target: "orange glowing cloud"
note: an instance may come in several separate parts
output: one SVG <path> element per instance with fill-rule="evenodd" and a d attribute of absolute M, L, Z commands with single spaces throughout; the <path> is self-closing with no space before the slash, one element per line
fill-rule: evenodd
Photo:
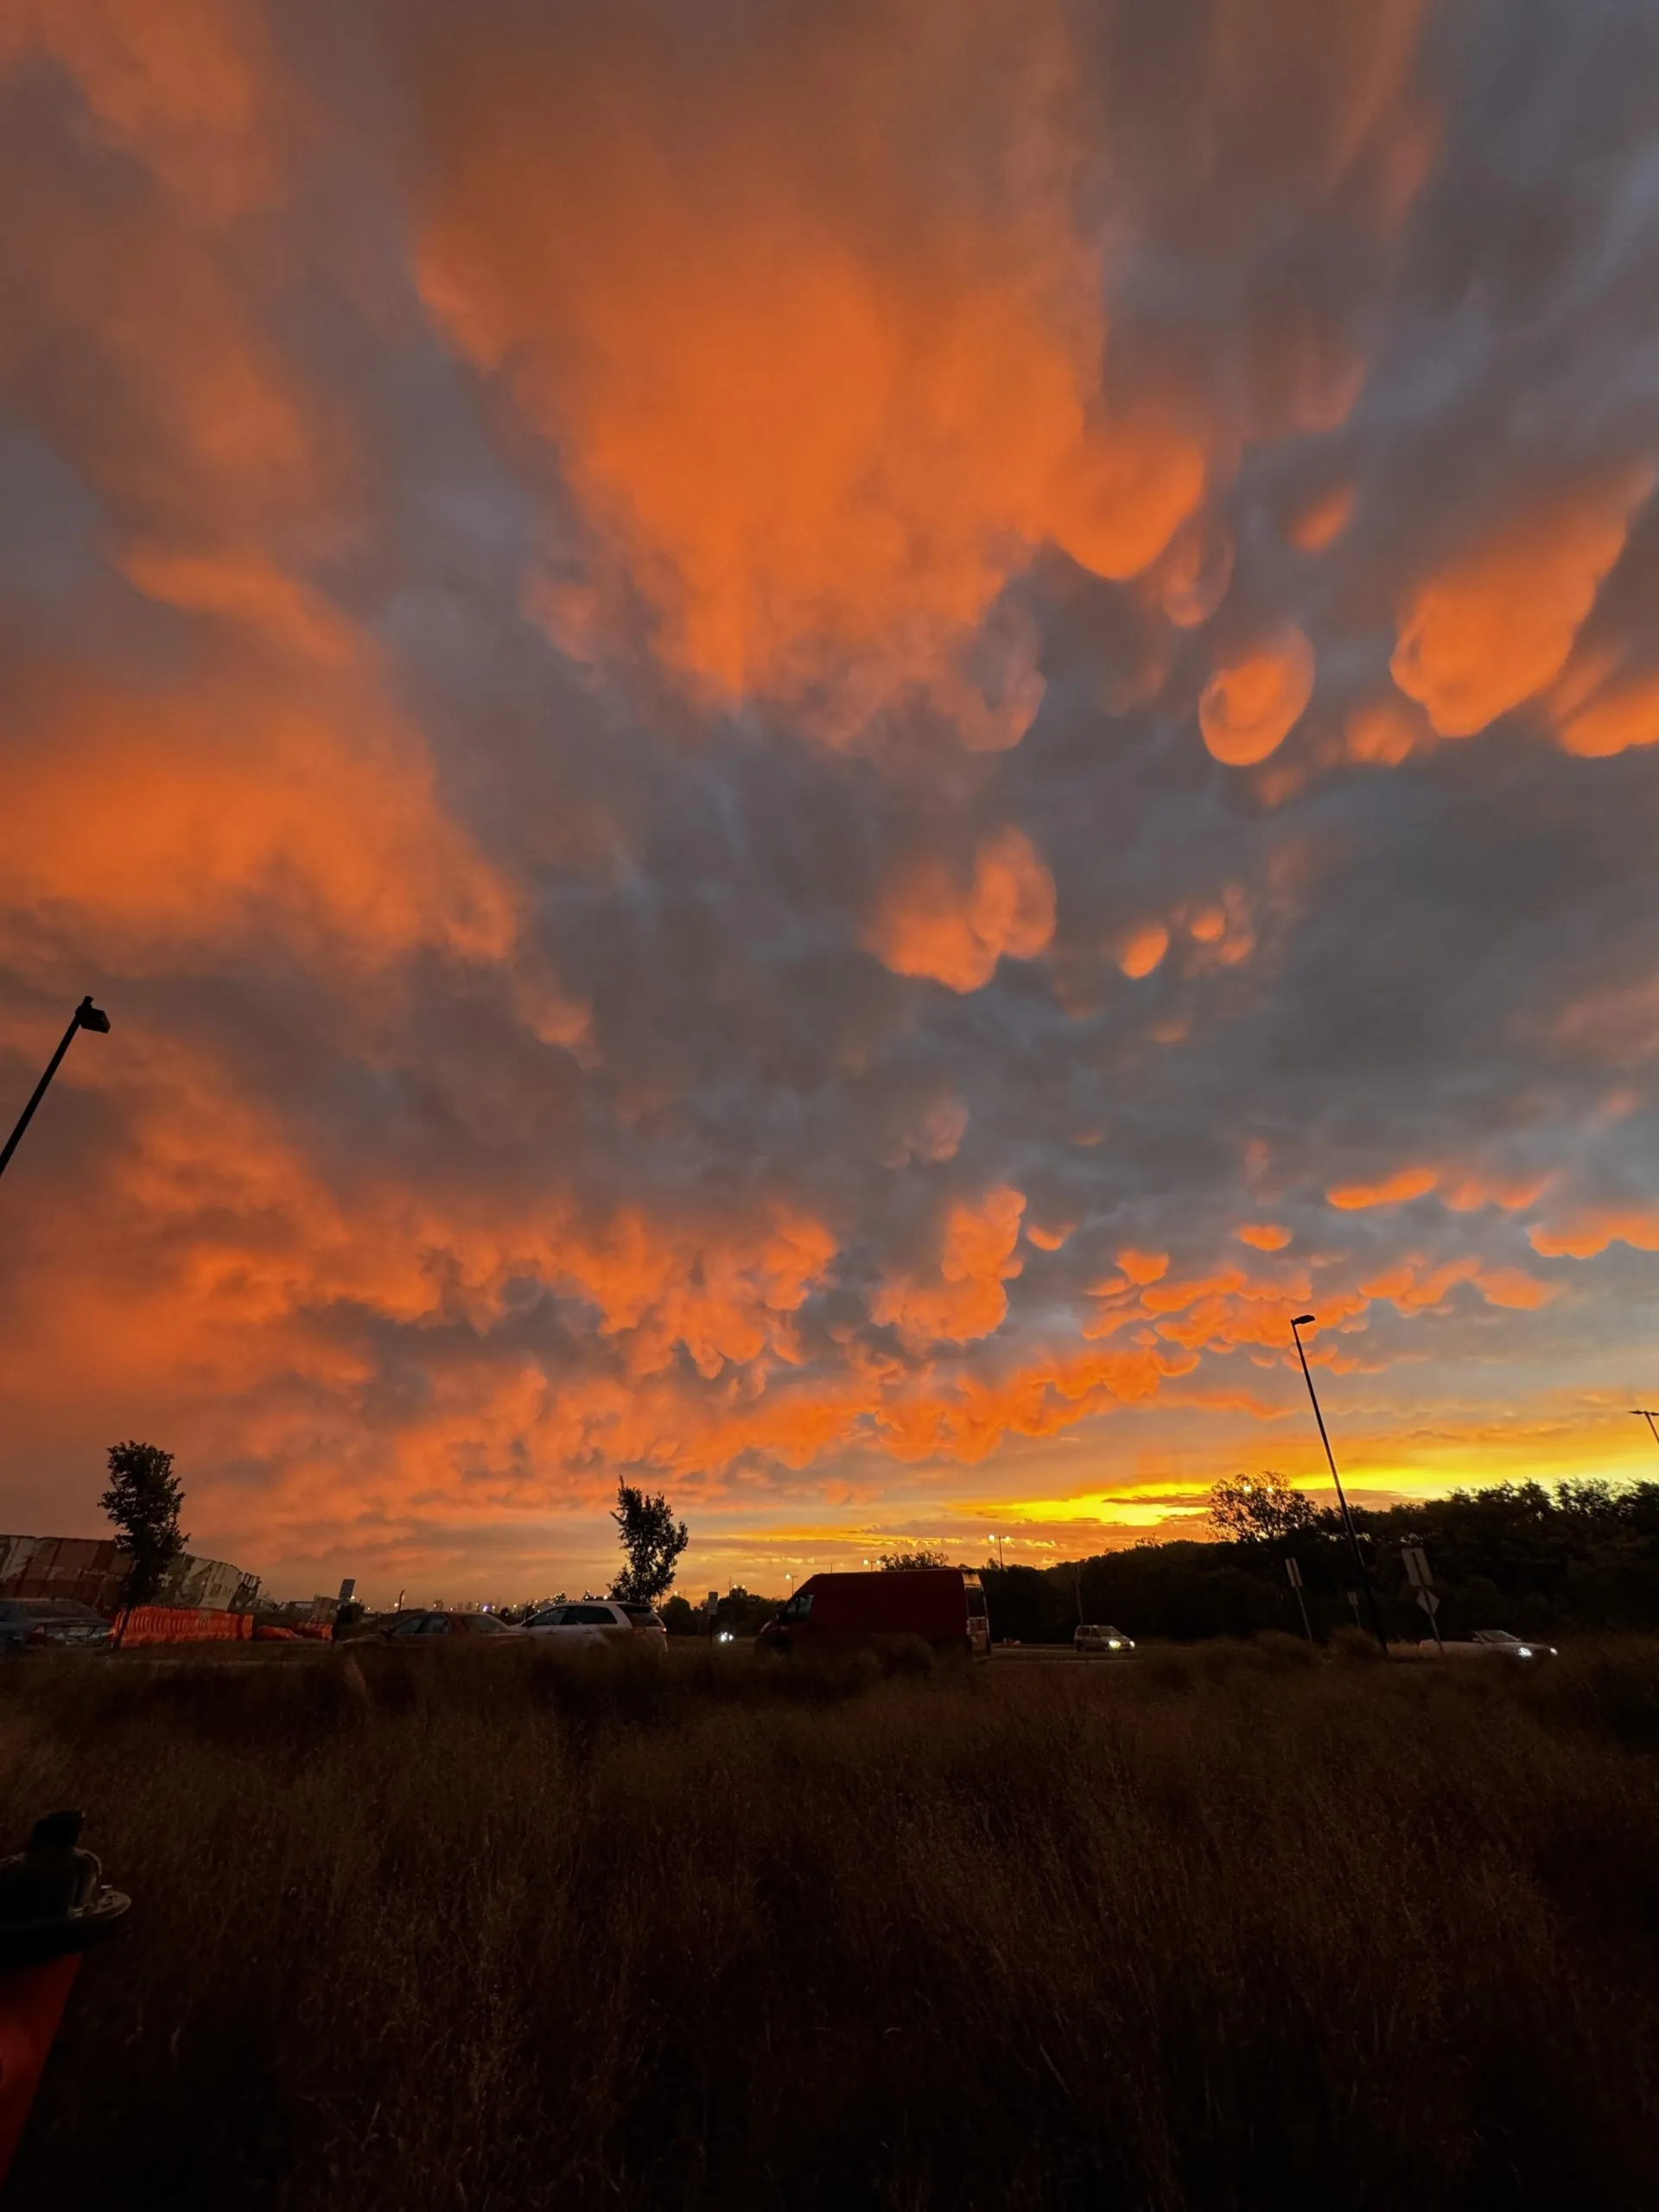
<path fill-rule="evenodd" d="M 1560 1286 L 1530 1276 L 1519 1268 L 1484 1268 L 1476 1255 L 1467 1255 L 1430 1268 L 1417 1258 L 1408 1258 L 1362 1287 L 1365 1297 L 1391 1303 L 1403 1313 L 1439 1307 L 1459 1284 L 1471 1283 L 1489 1306 L 1516 1311 L 1536 1311 L 1555 1296 Z"/>
<path fill-rule="evenodd" d="M 1198 704 L 1200 726 L 1206 747 L 1217 760 L 1231 766 L 1249 766 L 1270 757 L 1298 721 L 1313 692 L 1316 660 L 1312 645 L 1301 632 L 1287 626 L 1243 658 L 1215 673 L 1206 686 Z"/>
<path fill-rule="evenodd" d="M 877 1402 L 892 1380 L 857 1370 L 768 1396 L 769 1376 L 791 1377 L 799 1363 L 793 1318 L 836 1257 L 836 1238 L 812 1217 L 780 1205 L 651 1216 L 637 1205 L 594 1216 L 568 1192 L 532 1203 L 362 1173 L 347 1191 L 334 1187 L 270 1111 L 249 1100 L 200 1053 L 128 1030 L 116 1050 L 120 1096 L 132 1098 L 130 1129 L 97 1175 L 111 1266 L 88 1272 L 50 1231 L 46 1212 L 22 1218 L 41 1299 L 29 1327 L 0 1350 L 8 1387 L 20 1385 L 30 1364 L 66 1375 L 90 1331 L 99 1342 L 98 1389 L 116 1402 L 149 1400 L 163 1377 L 198 1435 L 229 1422 L 245 1454 L 293 1459 L 297 1493 L 279 1486 L 270 1511 L 307 1493 L 308 1459 L 320 1449 L 362 1476 L 347 1499 L 326 1496 L 308 1507 L 326 1524 L 345 1510 L 404 1510 L 404 1486 L 416 1478 L 433 1489 L 432 1510 L 461 1510 L 466 1485 L 448 1455 L 493 1453 L 504 1466 L 528 1438 L 554 1470 L 607 1464 L 617 1458 L 708 1469 L 757 1440 L 804 1459 Z M 479 1355 L 458 1366 L 434 1355 L 426 1402 L 403 1426 L 359 1435 L 374 1364 L 352 1315 L 435 1332 L 464 1321 Z M 590 1360 L 571 1373 L 489 1341 L 525 1281 L 553 1286 L 591 1316 Z M 957 1224 L 946 1258 L 956 1266 L 983 1265 L 972 1230 Z M 534 1497 L 544 1476 L 502 1479 L 502 1496 Z"/>
<path fill-rule="evenodd" d="M 983 0 L 947 11 L 912 0 L 882 31 L 828 15 L 747 41 L 741 63 L 716 78 L 626 5 L 556 44 L 505 32 L 461 62 L 447 41 L 418 60 L 431 157 L 419 281 L 432 316 L 460 353 L 504 383 L 558 456 L 593 536 L 650 611 L 658 657 L 721 696 L 760 694 L 810 706 L 819 734 L 843 741 L 906 690 L 925 694 L 976 749 L 1017 742 L 1042 695 L 1027 645 L 988 668 L 978 631 L 1006 583 L 1051 539 L 1099 575 L 1127 577 L 1152 562 L 1203 494 L 1205 454 L 1160 407 L 1103 404 L 1100 262 L 1069 200 L 1067 109 L 1053 95 L 1077 73 L 1064 13 L 1047 0 L 1015 16 Z M 963 188 L 961 147 L 973 142 L 1006 182 L 995 197 Z"/>
<path fill-rule="evenodd" d="M 1402 621 L 1390 669 L 1399 690 L 1421 704 L 1441 737 L 1470 736 L 1550 685 L 1561 672 L 1599 587 L 1623 551 L 1631 511 L 1646 494 L 1649 479 L 1645 473 L 1629 474 L 1533 512 L 1421 585 Z"/>
<path fill-rule="evenodd" d="M 1280 1251 L 1292 1242 L 1292 1231 L 1285 1226 L 1266 1224 L 1254 1224 L 1241 1225 L 1234 1233 L 1238 1240 L 1253 1248 L 1266 1252 Z"/>
<path fill-rule="evenodd" d="M 280 175 L 279 138 L 272 125 L 274 56 L 258 0 L 170 0 L 160 10 L 142 0 L 12 0 L 0 10 L 0 74 L 32 54 L 49 58 L 71 76 L 103 133 L 135 151 L 201 215 L 224 221 L 269 199 Z"/>
<path fill-rule="evenodd" d="M 1313 554 L 1325 550 L 1339 538 L 1351 520 L 1356 498 L 1355 487 L 1351 482 L 1340 482 L 1319 493 L 1305 506 L 1297 511 L 1285 524 L 1285 534 L 1291 543 L 1304 553 Z"/>
<path fill-rule="evenodd" d="M 1027 1223 L 1026 1234 L 1028 1241 L 1038 1249 L 1047 1252 L 1060 1251 L 1078 1226 L 1076 1221 L 1064 1221 L 1050 1226 L 1042 1226 L 1032 1222 Z"/>
<path fill-rule="evenodd" d="M 284 572 L 264 550 L 255 547 L 210 553 L 139 542 L 122 549 L 117 556 L 122 571 L 137 589 L 158 604 L 218 618 L 287 653 L 325 665 L 344 666 L 362 656 L 362 647 L 352 626 L 302 581 Z"/>
<path fill-rule="evenodd" d="M 170 957 L 222 958 L 227 940 L 272 929 L 334 937 L 376 958 L 431 944 L 474 958 L 501 957 L 517 926 L 513 896 L 437 806 L 423 751 L 368 688 L 354 687 L 348 696 L 273 687 L 262 697 L 232 679 L 143 698 L 65 677 L 41 700 L 27 749 L 15 750 L 8 772 L 9 804 L 0 814 L 0 867 L 10 900 L 120 931 L 129 952 L 167 947 Z"/>
<path fill-rule="evenodd" d="M 1136 926 L 1123 942 L 1117 953 L 1117 963 L 1125 976 L 1138 980 L 1154 972 L 1161 963 L 1168 949 L 1169 935 L 1167 928 L 1160 922 L 1149 922 Z"/>
<path fill-rule="evenodd" d="M 1049 945 L 1055 925 L 1055 892 L 1052 877 L 1024 832 L 1011 825 L 982 842 L 976 854 L 971 880 L 963 887 L 943 862 L 926 859 L 901 869 L 889 883 L 865 933 L 864 943 L 893 973 L 934 979 L 960 994 L 976 990 L 990 980 L 1001 957 L 1032 959 Z"/>
<path fill-rule="evenodd" d="M 872 1318 L 880 1324 L 896 1325 L 908 1342 L 921 1347 L 935 1342 L 964 1343 L 992 1333 L 1007 1316 L 1007 1300 L 1003 1283 L 1021 1273 L 1022 1263 L 1015 1255 L 1026 1201 L 1021 1192 L 1005 1185 L 988 1191 L 976 1205 L 964 1201 L 954 1205 L 946 1217 L 937 1278 L 905 1277 L 880 1287 L 871 1303 Z"/>
<path fill-rule="evenodd" d="M 1356 1211 L 1407 1203 L 1433 1190 L 1440 1179 L 1440 1171 L 1427 1166 L 1405 1168 L 1377 1183 L 1340 1185 L 1327 1190 L 1325 1194 L 1328 1204 L 1342 1211 Z"/>
<path fill-rule="evenodd" d="M 1304 1267 L 1272 1275 L 1252 1276 L 1231 1265 L 1210 1273 L 1170 1279 L 1167 1259 L 1160 1255 L 1119 1254 L 1120 1265 L 1129 1260 L 1135 1272 L 1090 1287 L 1090 1294 L 1103 1302 L 1080 1326 L 1083 1337 L 1093 1342 L 1129 1332 L 1142 1347 L 1177 1344 L 1187 1355 L 1245 1350 L 1258 1364 L 1278 1366 L 1286 1356 L 1291 1316 L 1312 1294 L 1311 1277 Z M 1328 1328 L 1360 1320 L 1368 1300 L 1363 1293 L 1325 1288 L 1320 1297 L 1321 1319 Z M 1326 1349 L 1327 1363 L 1339 1357 Z"/>
<path fill-rule="evenodd" d="M 1659 1251 L 1659 1210 L 1633 1206 L 1584 1206 L 1564 1215 L 1556 1226 L 1535 1226 L 1528 1231 L 1529 1242 L 1541 1255 L 1586 1259 L 1598 1256 L 1617 1241 L 1641 1251 Z"/>
<path fill-rule="evenodd" d="M 1580 766 L 1659 742 L 1659 683 L 1639 617 L 1649 524 L 1619 566 L 1645 475 L 1583 485 L 1493 526 L 1486 461 L 1437 480 L 1445 431 L 1386 391 L 1350 422 L 1364 377 L 1395 374 L 1403 212 L 1434 156 L 1429 0 L 1325 10 L 1304 38 L 1272 0 L 1219 0 L 1169 78 L 1064 0 L 915 0 L 771 10 L 388 6 L 339 47 L 321 10 L 251 0 L 0 0 L 0 369 L 8 677 L 0 743 L 0 1060 L 19 1103 L 80 988 L 111 1005 L 112 1033 L 73 1052 L 8 1183 L 0 1274 L 0 1477 L 92 1528 L 100 1441 L 146 1433 L 179 1450 L 199 1536 L 262 1568 L 341 1547 L 347 1569 L 602 1507 L 620 1469 L 664 1483 L 696 1530 L 793 1491 L 874 1503 L 901 1465 L 970 1459 L 1171 1395 L 1176 1446 L 1214 1472 L 1217 1410 L 1303 1423 L 1288 1319 L 1316 1306 L 1323 1365 L 1382 1376 L 1404 1316 L 1484 1302 L 1474 1357 L 1535 1347 L 1567 1259 L 1659 1245 L 1633 1112 L 1659 1027 L 1649 946 L 1594 938 L 1641 902 L 1537 898 L 1562 924 L 1544 962 L 1502 974 L 1503 868 L 1478 868 L 1456 912 L 1492 990 L 1448 1054 L 1504 1039 L 1489 1084 L 1350 1049 L 1328 950 L 1400 925 L 1378 887 L 1462 862 L 1443 829 L 1516 826 L 1474 749 L 1383 796 L 1342 764 L 1394 768 L 1529 700 L 1568 760 L 1531 765 L 1634 836 L 1649 759 Z M 1316 1025 L 1332 1090 L 1306 1130 L 1285 1132 L 1283 1090 Z M 1278 1220 L 1308 1177 L 1352 1223 L 1331 1250 Z M 1574 1328 L 1610 1373 L 1601 1270 L 1573 1275 Z M 1409 1164 L 1364 1183 L 1354 1173 L 1361 1112 Z M 1524 420 L 1527 348 L 1507 348 L 1491 421 Z M 1584 346 L 1586 438 L 1614 422 Z M 1434 1195 L 1434 1250 L 1389 1209 Z M 1378 607 L 1397 619 L 1391 685 L 1376 671 Z M 1497 1265 L 1524 1225 L 1540 1269 Z"/>
<path fill-rule="evenodd" d="M 1565 752 L 1584 758 L 1604 758 L 1659 742 L 1659 676 L 1650 674 L 1612 684 L 1563 717 L 1558 729 L 1558 741 Z"/>
<path fill-rule="evenodd" d="M 1092 428 L 1064 458 L 1056 472 L 1044 510 L 1044 531 L 1084 567 L 1107 579 L 1127 580 L 1150 566 L 1200 501 L 1205 481 L 1205 459 L 1196 443 L 1153 410 Z M 1191 594 L 1201 589 L 1196 571 L 1185 582 Z"/>
<path fill-rule="evenodd" d="M 1232 576 L 1236 550 L 1231 536 L 1212 516 L 1200 514 L 1176 533 L 1158 568 L 1159 601 L 1171 621 L 1180 628 L 1195 627 L 1207 620 L 1225 598 Z"/>
<path fill-rule="evenodd" d="M 1384 766 L 1398 766 L 1421 743 L 1432 741 L 1418 717 L 1395 697 L 1371 702 L 1352 712 L 1346 723 L 1345 743 L 1348 757 L 1353 761 Z"/>
<path fill-rule="evenodd" d="M 1440 1202 L 1450 1211 L 1466 1213 L 1492 1204 L 1509 1212 L 1521 1211 L 1534 1206 L 1553 1179 L 1548 1173 L 1526 1172 L 1507 1173 L 1476 1167 L 1444 1170 L 1437 1187 Z"/>

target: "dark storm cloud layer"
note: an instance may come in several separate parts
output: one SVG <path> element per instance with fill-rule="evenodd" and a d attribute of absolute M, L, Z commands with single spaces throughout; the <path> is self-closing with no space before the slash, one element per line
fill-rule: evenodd
<path fill-rule="evenodd" d="M 65 1003 L 92 983 L 118 1010 L 107 1047 L 85 1041 L 3 1192 L 7 1478 L 20 1525 L 90 1493 L 105 1433 L 162 1427 L 204 1471 L 200 1518 L 266 1555 L 396 1559 L 601 1491 L 640 1466 L 762 1519 L 849 1465 L 958 1462 L 1135 1400 L 1280 1409 L 1287 1316 L 1310 1303 L 1385 1427 L 1425 1356 L 1576 1417 L 1622 1383 L 1652 1324 L 1659 926 L 1650 888 L 1659 772 L 1658 519 L 1659 188 L 1644 116 L 1659 29 L 1642 6 L 807 7 L 779 11 L 391 5 L 359 14 L 244 4 L 35 6 L 0 3 L 0 338 L 5 1083 L 21 1097 Z"/>

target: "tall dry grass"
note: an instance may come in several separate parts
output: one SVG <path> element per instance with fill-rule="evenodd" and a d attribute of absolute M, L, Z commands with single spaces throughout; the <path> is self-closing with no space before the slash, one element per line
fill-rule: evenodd
<path fill-rule="evenodd" d="M 521 2212 L 521 2207 L 1096 2209 L 1452 2212 L 1659 2204 L 1659 1646 L 1630 1644 L 1572 1658 L 1533 1680 L 1503 1669 L 1305 1663 L 1296 1646 L 1154 1655 L 1132 1669 L 999 1666 L 881 1679 L 758 1669 L 744 1654 L 676 1651 L 657 1669 L 512 1648 L 338 1655 L 11 1667 L 0 1678 L 0 1796 L 15 1833 L 36 1808 L 79 1803 L 111 1873 L 137 1898 L 131 1934 L 86 1966 L 13 2182 L 10 2205 Z"/>

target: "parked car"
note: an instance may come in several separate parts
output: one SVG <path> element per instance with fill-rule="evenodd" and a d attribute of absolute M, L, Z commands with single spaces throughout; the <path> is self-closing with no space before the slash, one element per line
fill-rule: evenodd
<path fill-rule="evenodd" d="M 760 1630 L 756 1638 L 757 1651 L 781 1656 L 876 1648 L 919 1640 L 938 1649 L 981 1655 L 989 1652 L 989 1630 L 983 1590 L 979 1574 L 956 1568 L 927 1568 L 885 1572 L 822 1573 L 811 1576 Z"/>
<path fill-rule="evenodd" d="M 394 1615 L 379 1632 L 385 1640 L 405 1643 L 418 1640 L 423 1645 L 432 1638 L 443 1637 L 512 1638 L 522 1637 L 524 1629 L 505 1624 L 492 1613 L 431 1609 L 409 1609 Z"/>
<path fill-rule="evenodd" d="M 67 1599 L 0 1599 L 0 1646 L 8 1653 L 48 1648 L 93 1649 L 105 1648 L 111 1637 L 111 1625 L 93 1609 L 79 1602 Z"/>
<path fill-rule="evenodd" d="M 1135 1650 L 1134 1642 L 1116 1627 L 1099 1624 L 1080 1624 L 1075 1631 L 1074 1644 L 1077 1650 L 1084 1656 L 1128 1656 Z"/>
<path fill-rule="evenodd" d="M 1431 1638 L 1421 1641 L 1420 1651 L 1429 1656 L 1505 1658 L 1526 1662 L 1547 1656 L 1560 1656 L 1555 1647 L 1518 1637 L 1508 1630 L 1489 1630 L 1474 1631 L 1469 1640 L 1448 1640 L 1440 1646 Z"/>
<path fill-rule="evenodd" d="M 532 1615 L 524 1625 L 524 1632 L 535 1639 L 550 1639 L 562 1644 L 634 1642 L 652 1649 L 666 1649 L 666 1625 L 652 1606 L 611 1599 L 588 1599 L 545 1606 Z"/>

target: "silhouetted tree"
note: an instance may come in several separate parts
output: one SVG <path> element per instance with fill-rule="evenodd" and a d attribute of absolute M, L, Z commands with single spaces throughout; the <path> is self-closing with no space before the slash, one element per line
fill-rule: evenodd
<path fill-rule="evenodd" d="M 626 1484 L 618 1484 L 618 1506 L 611 1516 L 617 1524 L 626 1565 L 613 1584 L 612 1597 L 627 1603 L 654 1604 L 666 1594 L 675 1580 L 676 1566 L 690 1539 L 685 1523 L 676 1523 L 664 1494 L 652 1497 Z"/>
<path fill-rule="evenodd" d="M 1243 1474 L 1216 1483 L 1209 1495 L 1209 1516 L 1214 1525 L 1236 1543 L 1282 1542 L 1313 1529 L 1317 1521 L 1316 1509 L 1306 1497 L 1293 1489 L 1281 1472 L 1266 1469 L 1255 1476 Z"/>
<path fill-rule="evenodd" d="M 997 1567 L 988 1564 L 980 1573 L 994 1642 L 1064 1643 L 1070 1642 L 1077 1619 L 1071 1568 L 1042 1570 L 1023 1566 Z"/>
<path fill-rule="evenodd" d="M 882 1571 L 893 1572 L 944 1567 L 950 1564 L 946 1551 L 938 1548 L 919 1547 L 915 1548 L 880 1554 L 877 1562 Z"/>
<path fill-rule="evenodd" d="M 736 1585 L 717 1603 L 713 1626 L 717 1633 L 724 1629 L 738 1636 L 752 1636 L 779 1611 L 783 1600 L 748 1592 L 742 1585 Z"/>
<path fill-rule="evenodd" d="M 108 1448 L 109 1487 L 99 1499 L 100 1507 L 117 1527 L 118 1548 L 132 1560 L 123 1593 L 127 1605 L 144 1605 L 154 1598 L 189 1538 L 178 1526 L 182 1489 L 173 1471 L 172 1454 L 151 1445 L 129 1440 Z"/>

